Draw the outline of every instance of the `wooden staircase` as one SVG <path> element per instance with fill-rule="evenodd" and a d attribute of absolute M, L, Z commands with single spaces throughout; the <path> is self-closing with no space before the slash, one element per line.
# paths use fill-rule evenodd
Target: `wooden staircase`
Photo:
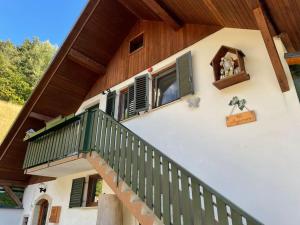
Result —
<path fill-rule="evenodd" d="M 87 156 L 87 160 L 111 188 L 120 200 L 124 206 L 126 206 L 133 215 L 139 222 L 140 224 L 145 225 L 164 225 L 157 217 L 154 213 L 131 189 L 124 181 L 118 180 L 118 176 L 114 170 L 95 152 L 93 152 Z"/>
<path fill-rule="evenodd" d="M 143 139 L 101 110 L 94 110 L 83 113 L 64 121 L 53 127 L 36 132 L 35 136 L 29 138 L 29 142 L 24 163 L 24 169 L 47 163 L 47 164 L 71 156 L 86 154 L 88 160 L 142 225 L 158 224 L 173 225 L 263 225 L 257 220 L 212 188 Z"/>

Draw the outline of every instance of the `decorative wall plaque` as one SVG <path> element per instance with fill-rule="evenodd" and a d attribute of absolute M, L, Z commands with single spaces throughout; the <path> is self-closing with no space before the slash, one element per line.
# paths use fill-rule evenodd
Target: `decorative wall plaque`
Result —
<path fill-rule="evenodd" d="M 229 104 L 229 105 L 233 107 L 231 112 L 229 116 L 226 117 L 226 123 L 227 127 L 230 127 L 239 125 L 256 121 L 256 115 L 254 111 L 249 110 L 246 106 L 246 100 L 244 99 L 239 100 L 237 96 L 233 97 Z M 237 108 L 242 111 L 242 110 L 246 109 L 247 111 L 236 114 L 233 114 L 233 113 L 236 108 Z"/>

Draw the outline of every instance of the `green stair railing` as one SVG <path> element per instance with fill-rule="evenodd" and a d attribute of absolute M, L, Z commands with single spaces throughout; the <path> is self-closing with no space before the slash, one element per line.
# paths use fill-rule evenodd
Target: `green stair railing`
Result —
<path fill-rule="evenodd" d="M 92 134 L 86 150 L 97 151 L 100 155 L 114 170 L 118 174 L 119 178 L 126 182 L 131 188 L 155 213 L 167 225 L 171 224 L 176 225 L 259 225 L 262 224 L 193 175 L 151 145 L 114 119 L 100 110 L 92 112 L 89 128 Z"/>
<path fill-rule="evenodd" d="M 83 129 L 78 128 L 76 143 L 74 142 L 72 146 L 76 146 L 77 152 L 87 152 L 96 151 L 114 170 L 118 174 L 118 178 L 128 184 L 131 188 L 166 225 L 263 225 L 261 223 L 193 175 L 146 141 L 141 138 L 107 114 L 100 110 L 96 110 L 82 114 L 76 123 Z M 61 153 L 55 156 L 62 157 L 67 151 L 65 145 L 64 150 L 58 150 L 52 147 L 49 151 L 57 151 Z M 28 150 L 32 149 L 32 143 L 29 142 Z M 30 158 L 31 153 L 27 153 L 26 157 Z M 39 143 L 39 138 L 32 141 Z M 50 157 L 51 161 L 56 157 Z M 25 166 L 34 165 L 32 163 Z"/>

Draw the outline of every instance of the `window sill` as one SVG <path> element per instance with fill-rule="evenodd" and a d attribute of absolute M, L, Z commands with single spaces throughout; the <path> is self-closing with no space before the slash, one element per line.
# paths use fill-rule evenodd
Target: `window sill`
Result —
<path fill-rule="evenodd" d="M 97 206 L 81 206 L 83 207 L 78 207 L 68 208 L 72 210 L 73 209 L 81 209 L 85 210 L 90 209 L 96 209 L 99 207 Z"/>
<path fill-rule="evenodd" d="M 144 112 L 140 115 L 136 115 L 129 118 L 125 119 L 119 122 L 122 124 L 134 119 L 148 114 L 149 113 L 156 111 L 169 106 L 173 104 L 175 104 L 181 101 L 187 97 L 185 96 L 183 97 L 178 99 L 171 102 L 158 107 L 149 109 L 148 111 Z"/>
<path fill-rule="evenodd" d="M 83 207 L 80 208 L 84 209 L 97 209 L 99 207 L 97 206 L 87 206 Z"/>

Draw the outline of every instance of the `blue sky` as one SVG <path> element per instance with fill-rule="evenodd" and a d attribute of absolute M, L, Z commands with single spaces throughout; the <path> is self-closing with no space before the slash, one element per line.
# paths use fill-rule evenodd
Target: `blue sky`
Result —
<path fill-rule="evenodd" d="M 20 44 L 27 38 L 31 39 L 34 37 L 38 37 L 43 41 L 49 40 L 53 44 L 60 46 L 68 34 L 87 3 L 88 0 L 0 0 L 0 40 L 10 40 L 16 44 Z"/>

